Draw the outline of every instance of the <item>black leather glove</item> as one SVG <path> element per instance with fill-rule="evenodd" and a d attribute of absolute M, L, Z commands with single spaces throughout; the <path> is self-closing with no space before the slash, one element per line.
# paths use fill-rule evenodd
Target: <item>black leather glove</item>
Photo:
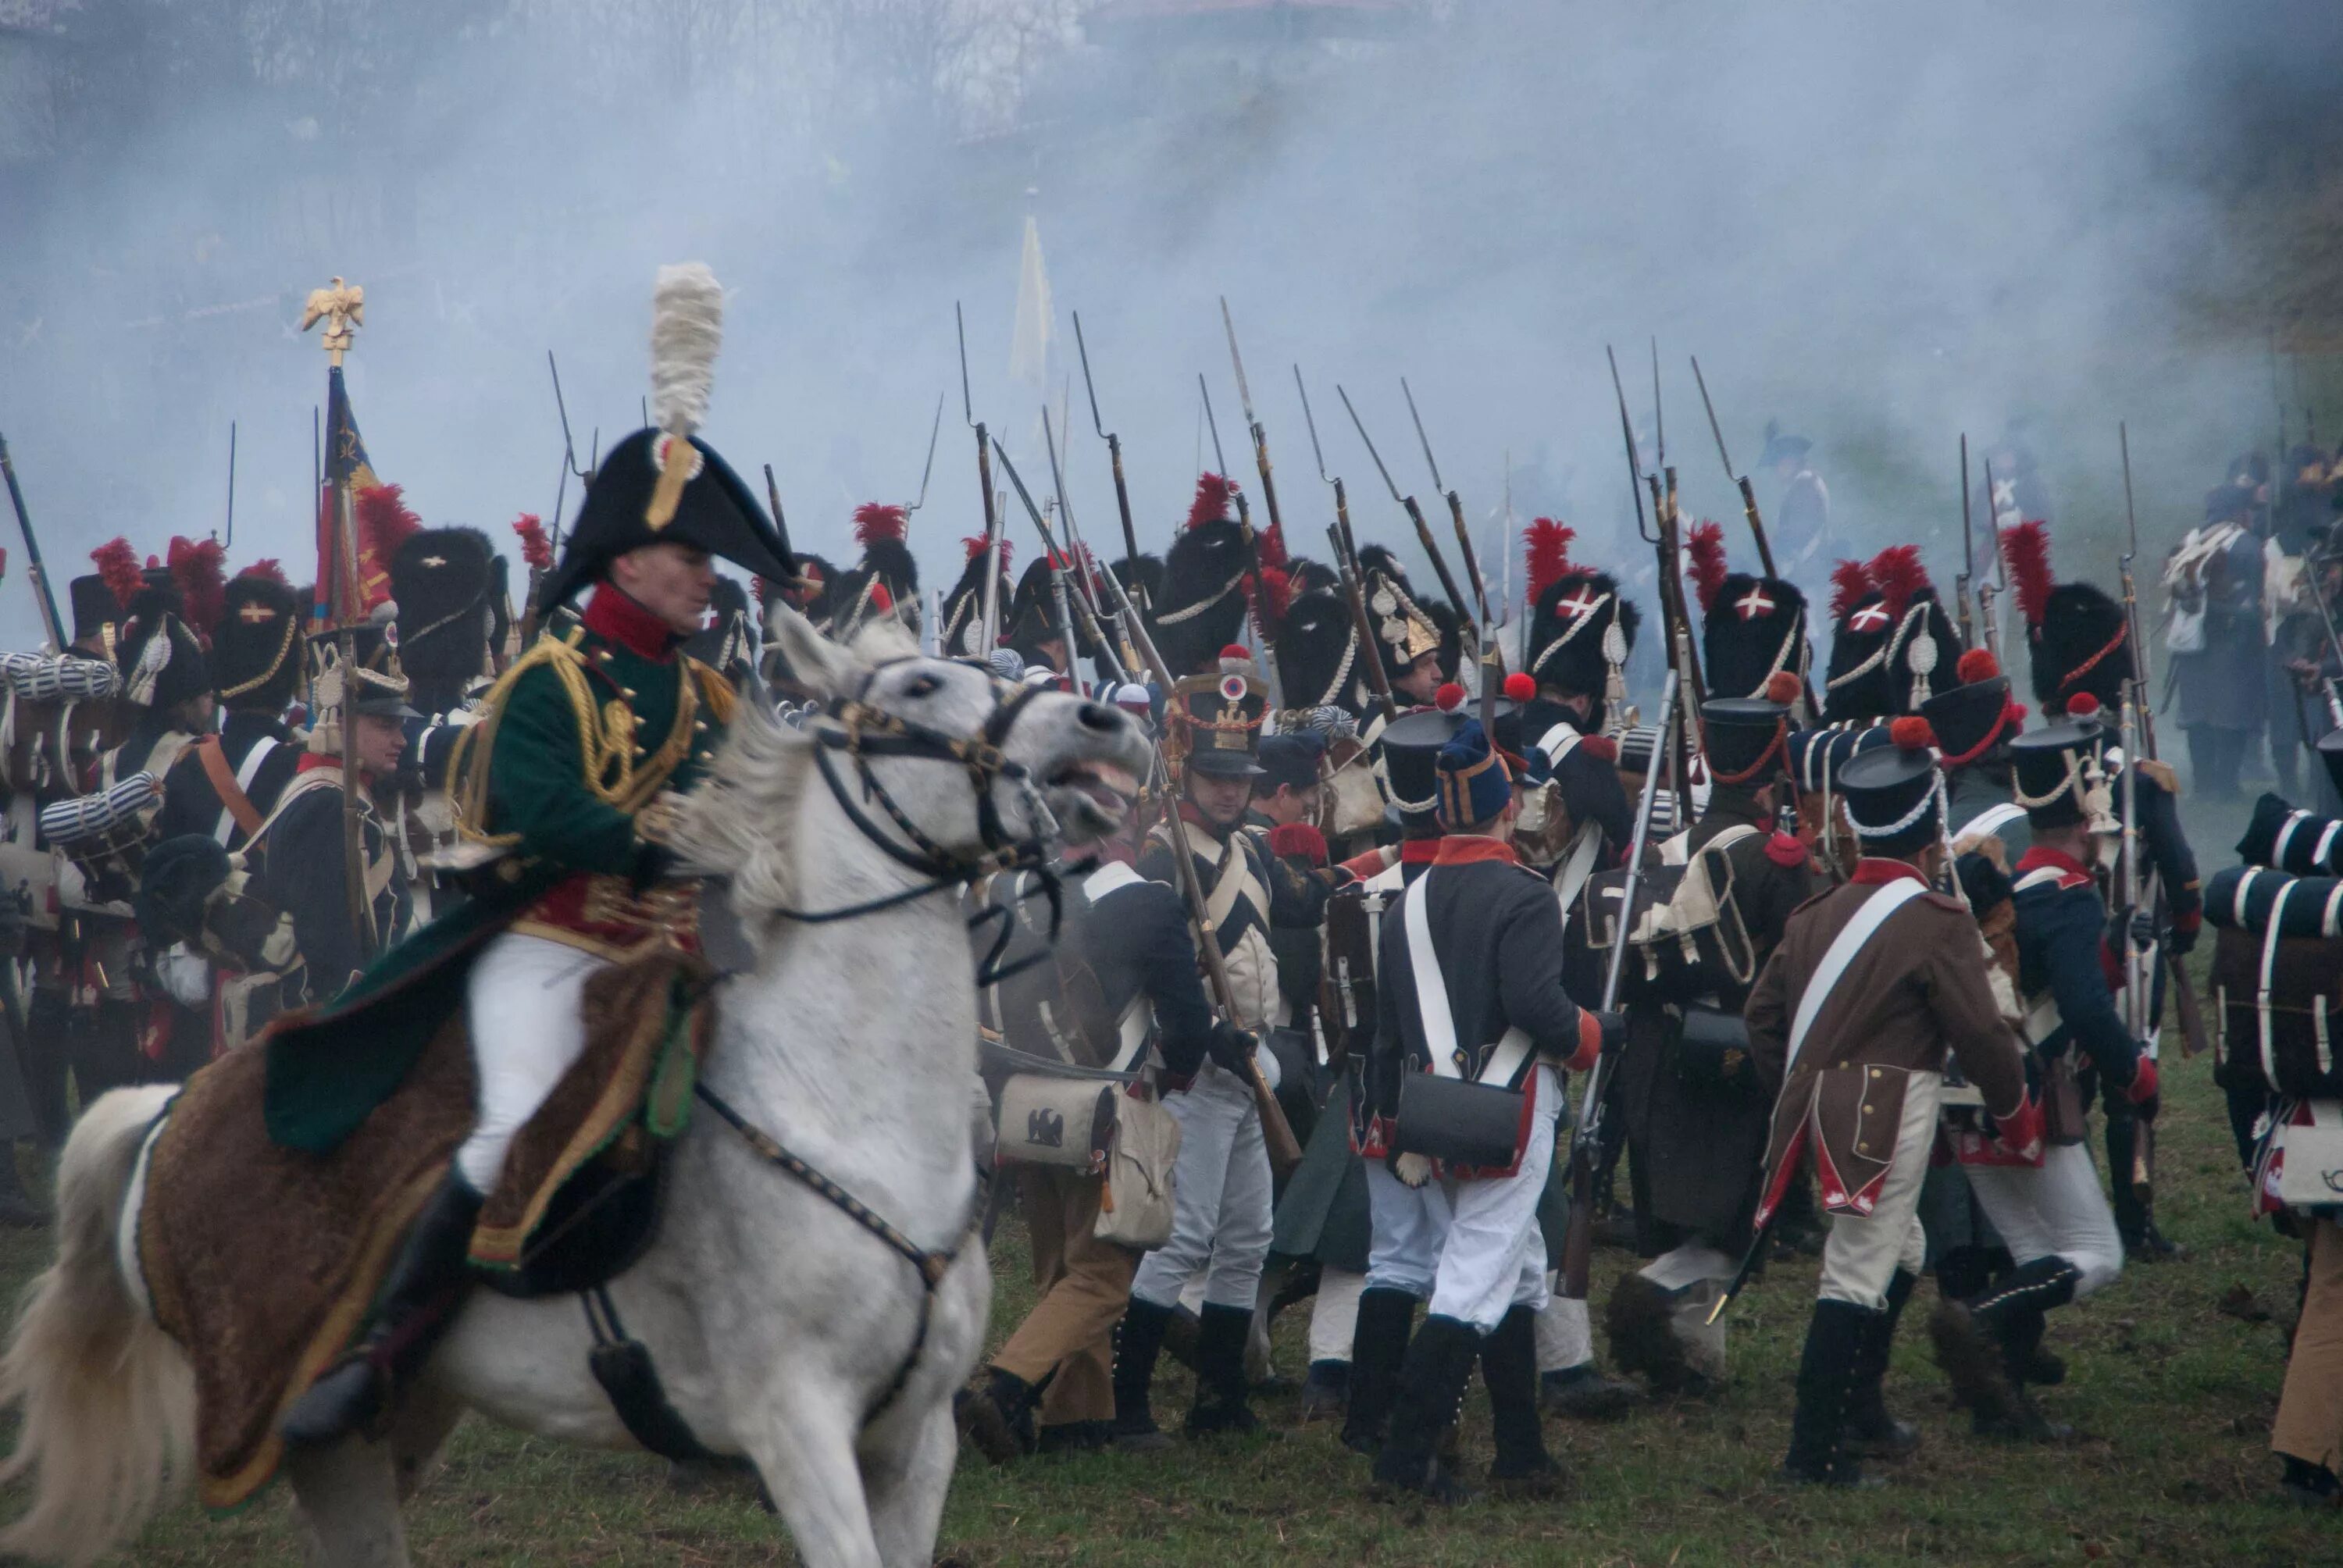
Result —
<path fill-rule="evenodd" d="M 663 844 L 646 843 L 639 852 L 631 879 L 631 890 L 639 897 L 669 874 L 679 862 L 679 858 Z"/>
<path fill-rule="evenodd" d="M 1598 1009 L 1585 1009 L 1587 1012 L 1595 1019 L 1602 1031 L 1601 1055 L 1613 1058 L 1623 1050 L 1627 1037 L 1627 1015 L 1623 1011 L 1604 1011 Z"/>
<path fill-rule="evenodd" d="M 1227 1071 L 1249 1080 L 1252 1072 L 1252 1063 L 1256 1043 L 1254 1036 L 1224 1021 L 1216 1021 L 1207 1043 L 1205 1053 L 1208 1059 Z"/>
<path fill-rule="evenodd" d="M 2193 924 L 2186 928 L 2177 925 L 2168 929 L 2163 935 L 2166 951 L 2176 956 L 2185 956 L 2193 951 L 2197 940 L 2199 926 Z"/>

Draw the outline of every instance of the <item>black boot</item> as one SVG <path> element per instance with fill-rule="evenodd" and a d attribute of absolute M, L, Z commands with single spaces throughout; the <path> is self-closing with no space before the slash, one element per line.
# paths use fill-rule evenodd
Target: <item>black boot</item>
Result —
<path fill-rule="evenodd" d="M 1780 1471 L 1785 1480 L 1850 1488 L 1868 1484 L 1847 1439 L 1850 1407 L 1865 1355 L 1877 1331 L 1875 1322 L 1885 1315 L 1845 1301 L 1821 1300 L 1815 1305 L 1796 1379 L 1796 1398 L 1790 1446 Z"/>
<path fill-rule="evenodd" d="M 1470 1495 L 1453 1472 L 1436 1459 L 1442 1437 L 1456 1422 L 1464 1389 L 1480 1350 L 1483 1336 L 1470 1325 L 1453 1317 L 1429 1315 L 1409 1346 L 1393 1403 L 1391 1430 L 1375 1460 L 1374 1483 L 1377 1493 L 1419 1495 L 1443 1503 L 1466 1501 Z"/>
<path fill-rule="evenodd" d="M 0 1228 L 37 1229 L 45 1227 L 50 1221 L 47 1212 L 25 1187 L 15 1145 L 11 1140 L 0 1139 Z"/>
<path fill-rule="evenodd" d="M 1142 1451 L 1164 1449 L 1171 1442 L 1161 1432 L 1151 1414 L 1151 1393 L 1153 1374 L 1173 1311 L 1134 1297 L 1128 1302 L 1124 1318 L 1115 1331 L 1111 1383 L 1115 1400 L 1114 1441 L 1118 1447 Z"/>
<path fill-rule="evenodd" d="M 2010 1374 L 2012 1340 L 2021 1340 L 2026 1322 L 2072 1300 L 2081 1271 L 2068 1261 L 2055 1256 L 2038 1259 L 2009 1271 L 1982 1295 L 1969 1301 L 1943 1302 L 1930 1326 L 1938 1361 L 1952 1385 L 1956 1402 L 1972 1410 L 1976 1430 L 1982 1435 L 2053 1442 L 2070 1433 L 2046 1422 Z"/>
<path fill-rule="evenodd" d="M 1892 1416 L 1884 1400 L 1884 1379 L 1888 1367 L 1895 1332 L 1917 1282 L 1916 1274 L 1899 1267 L 1893 1277 L 1885 1294 L 1885 1310 L 1868 1322 L 1849 1410 L 1846 1440 L 1851 1451 L 1864 1457 L 1883 1458 L 1901 1457 L 1915 1452 L 1921 1443 L 1917 1427 Z"/>
<path fill-rule="evenodd" d="M 955 1414 L 962 1432 L 994 1465 L 1004 1465 L 1020 1457 L 1033 1454 L 1038 1447 L 1033 1414 L 1041 1392 L 1037 1386 L 995 1366 L 981 1370 L 976 1380 L 955 1398 Z"/>
<path fill-rule="evenodd" d="M 1183 1429 L 1190 1437 L 1226 1432 L 1253 1432 L 1260 1425 L 1248 1402 L 1249 1388 L 1245 1362 L 1253 1313 L 1246 1308 L 1206 1303 L 1200 1312 L 1196 1351 L 1197 1393 Z"/>
<path fill-rule="evenodd" d="M 288 1412 L 279 1429 L 287 1443 L 298 1446 L 328 1443 L 367 1426 L 385 1412 L 397 1389 L 419 1369 L 462 1303 L 469 1285 L 468 1248 L 484 1200 L 452 1169 L 417 1218 L 381 1297 L 381 1302 L 364 1344 L 317 1378 Z"/>
<path fill-rule="evenodd" d="M 1489 1479 L 1509 1494 L 1523 1497 L 1549 1497 L 1560 1491 L 1561 1473 L 1544 1445 L 1540 1417 L 1534 1312 L 1524 1305 L 1511 1306 L 1495 1331 L 1481 1342 L 1481 1372 L 1492 1412 L 1495 1452 Z"/>
<path fill-rule="evenodd" d="M 1406 1292 L 1385 1288 L 1368 1288 L 1360 1297 L 1351 1363 L 1349 1405 L 1341 1440 L 1346 1448 L 1373 1456 L 1382 1445 L 1409 1341 L 1417 1300 Z"/>
<path fill-rule="evenodd" d="M 1639 1273 L 1624 1276 L 1614 1288 L 1605 1308 L 1605 1327 L 1613 1362 L 1622 1372 L 1644 1376 L 1654 1396 L 1705 1392 L 1709 1381 L 1690 1364 L 1674 1325 L 1674 1313 L 1681 1303 L 1680 1297 Z"/>
<path fill-rule="evenodd" d="M 1348 1395 L 1350 1364 L 1347 1361 L 1329 1359 L 1311 1362 L 1302 1386 L 1298 1417 L 1302 1423 L 1333 1420 L 1342 1415 Z"/>

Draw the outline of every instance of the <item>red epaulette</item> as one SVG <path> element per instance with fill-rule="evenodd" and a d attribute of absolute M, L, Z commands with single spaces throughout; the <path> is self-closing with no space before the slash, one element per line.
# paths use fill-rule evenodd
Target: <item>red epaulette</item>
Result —
<path fill-rule="evenodd" d="M 1619 755 L 1618 742 L 1614 737 L 1605 735 L 1584 736 L 1577 745 L 1577 749 L 1599 760 L 1615 764 Z"/>
<path fill-rule="evenodd" d="M 2094 885 L 2094 880 L 2088 874 L 2080 872 L 2061 872 L 2056 884 L 2060 890 L 2070 890 L 2077 888 Z"/>

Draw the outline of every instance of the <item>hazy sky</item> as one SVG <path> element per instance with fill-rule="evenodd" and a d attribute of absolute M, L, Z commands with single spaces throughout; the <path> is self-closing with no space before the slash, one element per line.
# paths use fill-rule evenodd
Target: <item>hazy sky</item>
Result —
<path fill-rule="evenodd" d="M 644 385 L 650 276 L 660 261 L 705 259 L 734 292 L 707 437 L 745 472 L 773 463 L 796 544 L 840 558 L 854 501 L 911 498 L 937 395 L 950 388 L 932 494 L 913 531 L 932 587 L 949 582 L 979 512 L 951 326 L 964 302 L 976 411 L 1028 452 L 1038 397 L 1007 376 L 1024 217 L 1038 217 L 1078 427 L 1068 452 L 1075 509 L 1094 542 L 1113 535 L 1112 495 L 1074 367 L 1068 311 L 1082 312 L 1106 419 L 1125 437 L 1143 548 L 1160 550 L 1187 504 L 1198 452 L 1196 373 L 1207 372 L 1232 466 L 1251 474 L 1216 300 L 1230 297 L 1298 548 L 1322 548 L 1325 515 L 1289 366 L 1303 363 L 1330 462 L 1349 478 L 1362 535 L 1397 541 L 1401 525 L 1333 395 L 1345 383 L 1403 487 L 1432 494 L 1397 385 L 1411 377 L 1446 476 L 1477 518 L 1500 503 L 1506 453 L 1523 472 L 1517 507 L 1559 508 L 1591 538 L 1610 538 L 1628 507 L 1604 344 L 1617 346 L 1642 435 L 1653 431 L 1647 338 L 1660 339 L 1667 442 L 1693 513 L 1735 514 L 1685 362 L 1700 354 L 1736 464 L 1754 467 L 1769 417 L 1808 435 L 1856 544 L 1924 539 L 1941 579 L 1957 568 L 1956 443 L 2026 418 L 2056 497 L 2060 568 L 2105 573 L 2113 553 L 2116 419 L 2128 418 L 2151 548 L 2177 535 L 2231 452 L 2271 438 L 2274 413 L 2258 327 L 2204 306 L 2250 290 L 2256 239 L 2225 222 L 2227 187 L 2319 150 L 2279 110 L 2326 94 L 2339 33 L 2314 5 L 2257 7 L 2250 28 L 2211 4 L 1889 5 L 1499 0 L 1457 6 L 1397 45 L 1127 53 L 1031 39 L 1018 97 L 996 34 L 980 36 L 985 87 L 936 95 L 871 41 L 889 0 L 823 0 L 865 31 L 740 24 L 656 61 L 619 22 L 654 36 L 671 3 L 602 4 L 422 42 L 375 96 L 326 98 L 297 64 L 139 129 L 126 146 L 50 182 L 0 258 L 0 416 L 59 582 L 117 531 L 145 548 L 223 526 L 228 420 L 240 421 L 236 562 L 273 554 L 307 577 L 310 407 L 322 397 L 324 357 L 289 331 L 302 292 L 338 271 L 367 286 L 368 316 L 350 378 L 371 456 L 428 521 L 482 525 L 505 546 L 515 513 L 552 509 L 561 454 L 544 351 L 558 349 L 578 439 L 630 429 Z M 18 647 L 35 636 L 21 568 L 0 593 L 0 629 Z"/>

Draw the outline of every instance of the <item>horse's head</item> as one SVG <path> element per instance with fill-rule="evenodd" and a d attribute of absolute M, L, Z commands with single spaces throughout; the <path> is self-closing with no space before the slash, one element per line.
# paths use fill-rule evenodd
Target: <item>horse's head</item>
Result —
<path fill-rule="evenodd" d="M 1131 804 L 1151 753 L 1139 726 L 1114 708 L 1059 692 L 1016 686 L 970 662 L 921 658 L 900 628 L 880 622 L 845 647 L 821 637 L 804 618 L 781 605 L 773 613 L 768 637 L 799 685 L 820 700 L 830 717 L 815 724 L 814 742 L 850 779 L 862 769 L 900 812 L 880 807 L 873 815 L 892 832 L 910 839 L 902 823 L 952 857 L 967 861 L 1041 839 L 1053 829 L 1069 842 L 1089 842 L 1117 828 Z"/>

